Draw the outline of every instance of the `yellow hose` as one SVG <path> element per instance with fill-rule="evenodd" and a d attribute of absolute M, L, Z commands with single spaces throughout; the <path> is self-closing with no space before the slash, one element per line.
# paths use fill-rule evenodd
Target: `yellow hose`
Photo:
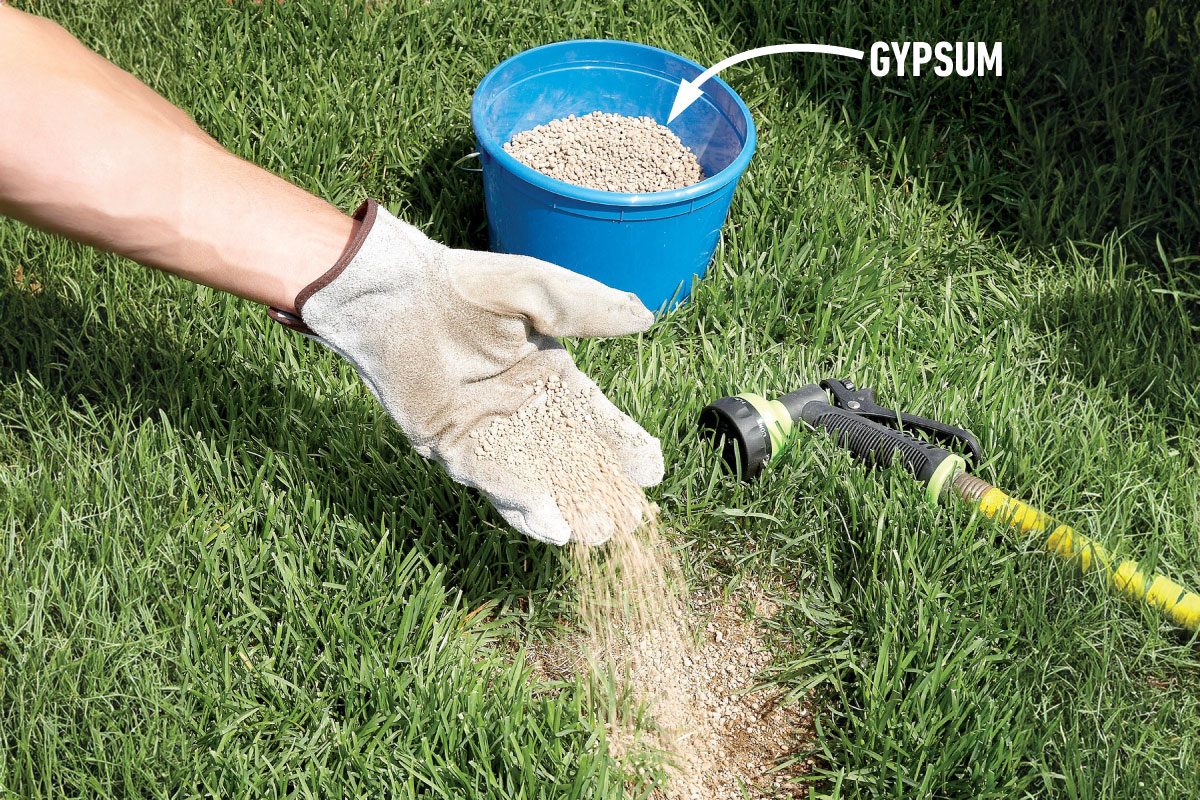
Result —
<path fill-rule="evenodd" d="M 955 478 L 953 484 L 959 495 L 975 504 L 981 513 L 1024 534 L 1044 536 L 1044 546 L 1048 551 L 1078 564 L 1084 572 L 1103 570 L 1109 583 L 1115 591 L 1129 598 L 1140 601 L 1161 612 L 1181 627 L 1200 632 L 1200 595 L 1190 591 L 1165 576 L 1145 573 L 1134 559 L 1118 560 L 1112 552 L 1068 526 L 1055 523 L 1047 514 L 962 471 Z"/>

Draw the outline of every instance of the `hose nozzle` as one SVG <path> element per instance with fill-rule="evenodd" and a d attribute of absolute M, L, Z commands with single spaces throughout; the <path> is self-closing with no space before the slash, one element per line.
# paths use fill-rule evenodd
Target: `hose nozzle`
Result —
<path fill-rule="evenodd" d="M 702 409 L 698 424 L 713 442 L 722 448 L 722 457 L 730 470 L 748 482 L 758 477 L 763 468 L 784 445 L 795 424 L 803 420 L 803 409 L 811 402 L 829 403 L 827 393 L 818 384 L 809 384 L 771 401 L 759 394 L 745 393 L 718 399 Z"/>
<path fill-rule="evenodd" d="M 874 405 L 870 390 L 859 390 L 848 380 L 807 384 L 772 401 L 751 392 L 720 399 L 703 408 L 698 424 L 721 449 L 723 459 L 732 471 L 748 482 L 758 477 L 764 467 L 783 446 L 796 423 L 801 422 L 812 429 L 824 429 L 841 446 L 871 465 L 888 465 L 898 458 L 918 481 L 927 486 L 930 499 L 935 503 L 954 474 L 967 468 L 964 459 L 950 451 L 874 421 L 886 412 Z M 919 427 L 943 434 L 959 431 L 930 420 L 899 415 L 897 421 L 919 420 Z M 836 405 L 831 403 L 826 387 L 833 388 Z"/>

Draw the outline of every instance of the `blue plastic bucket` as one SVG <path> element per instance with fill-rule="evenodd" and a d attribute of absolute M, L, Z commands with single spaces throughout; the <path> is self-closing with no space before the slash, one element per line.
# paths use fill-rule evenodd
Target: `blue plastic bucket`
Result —
<path fill-rule="evenodd" d="M 622 41 L 576 40 L 536 47 L 505 60 L 484 78 L 473 97 L 471 115 L 482 166 L 491 250 L 534 256 L 587 275 L 613 287 L 636 293 L 649 309 L 664 310 L 678 304 L 689 295 L 694 279 L 703 277 L 716 246 L 737 183 L 755 150 L 756 132 L 748 107 L 726 83 L 714 77 L 703 85 L 704 94 L 668 126 L 696 155 L 707 178 L 687 188 L 642 194 L 619 193 L 590 189 L 553 179 L 517 161 L 502 148 L 514 134 L 571 114 L 579 116 L 595 111 L 666 120 L 681 80 L 693 79 L 704 70 L 700 65 L 662 49 Z"/>

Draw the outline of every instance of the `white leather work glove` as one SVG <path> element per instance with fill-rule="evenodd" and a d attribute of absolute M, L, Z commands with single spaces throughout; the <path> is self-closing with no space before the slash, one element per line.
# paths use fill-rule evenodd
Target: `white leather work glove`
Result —
<path fill-rule="evenodd" d="M 549 489 L 517 478 L 507 470 L 477 457 L 471 433 L 517 411 L 530 396 L 529 386 L 555 372 L 566 387 L 587 391 L 597 432 L 612 449 L 620 468 L 639 486 L 655 485 L 664 475 L 660 442 L 613 406 L 575 366 L 556 336 L 599 337 L 627 335 L 647 330 L 654 317 L 636 297 L 560 267 L 528 257 L 447 248 L 392 215 L 370 199 L 354 215 L 362 222 L 338 263 L 296 297 L 297 316 L 271 308 L 273 319 L 313 336 L 353 364 L 364 381 L 421 455 L 441 463 L 456 482 L 479 489 L 515 529 L 538 540 L 563 546 L 573 535 Z"/>

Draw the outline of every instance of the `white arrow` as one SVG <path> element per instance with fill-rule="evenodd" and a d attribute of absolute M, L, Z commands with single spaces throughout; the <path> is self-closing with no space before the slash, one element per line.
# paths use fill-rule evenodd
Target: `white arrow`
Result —
<path fill-rule="evenodd" d="M 864 56 L 864 51 L 856 49 L 835 46 L 811 44 L 783 44 L 762 47 L 749 50 L 724 59 L 706 70 L 692 81 L 682 80 L 667 120 L 668 124 L 699 98 L 704 93 L 699 87 L 722 70 L 737 63 L 756 57 L 788 52 L 795 53 L 819 53 L 851 57 L 861 60 Z"/>

